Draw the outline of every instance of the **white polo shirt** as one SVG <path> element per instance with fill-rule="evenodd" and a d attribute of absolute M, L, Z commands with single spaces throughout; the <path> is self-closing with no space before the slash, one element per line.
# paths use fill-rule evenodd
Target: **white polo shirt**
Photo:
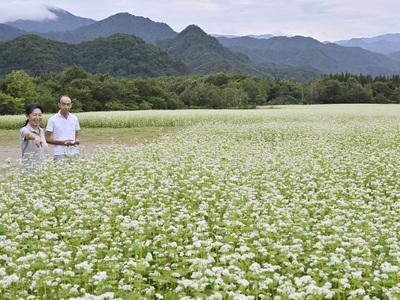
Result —
<path fill-rule="evenodd" d="M 75 135 L 77 130 L 80 130 L 80 126 L 77 117 L 70 113 L 69 114 L 67 119 L 63 117 L 60 112 L 50 118 L 49 119 L 46 127 L 46 131 L 52 132 L 53 136 L 53 139 L 58 140 L 71 140 L 75 141 Z M 60 155 L 64 155 L 77 154 L 78 152 L 78 148 L 74 146 L 54 145 L 54 156 Z"/>

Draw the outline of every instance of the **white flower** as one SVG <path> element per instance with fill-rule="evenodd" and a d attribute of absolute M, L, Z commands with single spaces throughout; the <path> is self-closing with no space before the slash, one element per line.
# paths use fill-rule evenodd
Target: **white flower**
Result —
<path fill-rule="evenodd" d="M 19 279 L 18 275 L 14 274 L 11 275 L 2 277 L 4 278 L 0 280 L 0 286 L 6 288 L 13 283 L 17 283 L 19 280 Z"/>
<path fill-rule="evenodd" d="M 93 275 L 93 279 L 99 282 L 104 281 L 108 278 L 107 274 L 104 270 L 103 272 L 99 272 L 95 275 Z"/>

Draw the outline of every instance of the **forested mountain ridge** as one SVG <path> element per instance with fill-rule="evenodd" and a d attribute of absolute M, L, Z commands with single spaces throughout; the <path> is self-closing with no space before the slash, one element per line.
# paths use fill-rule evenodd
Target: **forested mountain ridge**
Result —
<path fill-rule="evenodd" d="M 146 42 L 152 44 L 159 40 L 169 39 L 178 35 L 171 27 L 164 23 L 155 22 L 147 18 L 132 15 L 128 13 L 119 13 L 105 19 L 89 25 L 78 28 L 72 31 L 57 33 L 52 32 L 40 34 L 43 37 L 54 40 L 62 41 L 70 43 L 79 43 L 83 41 L 89 41 L 99 37 L 106 37 L 118 33 L 128 34 L 133 35 L 142 39 Z"/>
<path fill-rule="evenodd" d="M 195 73 L 202 74 L 206 74 L 221 71 L 239 71 L 242 64 L 247 64 L 251 63 L 250 59 L 245 55 L 241 53 L 234 52 L 224 47 L 213 37 L 204 32 L 202 29 L 195 25 L 190 25 L 181 32 L 176 38 L 157 42 L 156 46 L 168 52 L 168 53 L 176 58 L 183 60 Z"/>
<path fill-rule="evenodd" d="M 280 65 L 272 63 L 258 65 L 251 61 L 246 55 L 234 52 L 224 47 L 215 39 L 193 24 L 183 31 L 176 39 L 166 40 L 164 44 L 169 44 L 171 55 L 154 46 L 146 43 L 141 39 L 131 35 L 119 34 L 104 38 L 73 44 L 45 39 L 36 35 L 24 35 L 10 41 L 0 42 L 0 77 L 3 77 L 15 70 L 23 70 L 31 76 L 38 76 L 49 73 L 57 73 L 75 65 L 80 66 L 92 74 L 107 73 L 118 78 L 155 77 L 169 75 L 184 75 L 190 72 L 203 75 L 222 71 L 233 72 L 240 72 L 265 78 L 270 77 L 276 77 L 294 79 L 301 81 L 309 80 L 322 76 L 321 72 L 317 69 L 305 66 L 295 67 Z"/>
<path fill-rule="evenodd" d="M 373 37 L 369 38 L 354 38 L 347 40 L 336 41 L 335 44 L 342 46 L 349 47 L 360 47 L 367 50 L 384 54 L 390 56 L 391 53 L 400 51 L 400 33 L 393 33 L 391 34 L 386 34 Z"/>
<path fill-rule="evenodd" d="M 273 37 L 266 39 L 248 37 L 232 38 L 220 37 L 215 39 L 194 25 L 189 26 L 179 34 L 166 24 L 155 22 L 147 18 L 134 16 L 128 13 L 119 13 L 102 20 L 83 26 L 71 31 L 36 33 L 47 39 L 78 44 L 84 41 L 92 41 L 97 38 L 110 36 L 116 33 L 123 33 L 138 37 L 150 44 L 156 44 L 176 58 L 184 61 L 194 74 L 208 74 L 222 71 L 241 72 L 255 76 L 267 77 L 294 78 L 300 81 L 309 80 L 320 76 L 324 73 L 339 73 L 344 72 L 370 74 L 374 76 L 397 74 L 400 70 L 400 63 L 393 54 L 393 59 L 385 55 L 368 51 L 360 48 L 339 46 L 335 44 L 323 44 L 314 39 L 298 36 L 290 38 L 286 37 Z M 0 24 L 0 39 L 9 40 L 27 33 L 7 25 Z M 37 70 L 47 70 L 52 63 L 45 61 L 45 67 L 38 66 Z M 39 60 L 49 56 L 49 53 L 42 53 Z M 63 68 L 69 64 L 61 61 L 58 65 Z M 134 74 L 125 70 L 121 70 L 121 74 Z M 26 67 L 20 63 L 23 59 L 17 58 L 21 67 Z M 18 65 L 17 62 L 10 62 L 10 65 Z M 30 75 L 33 70 L 28 65 Z M 103 66 L 99 69 L 104 70 Z"/>
<path fill-rule="evenodd" d="M 164 23 L 155 22 L 147 18 L 132 15 L 128 13 L 119 13 L 104 19 L 72 30 L 68 30 L 60 32 L 52 31 L 47 32 L 19 31 L 11 32 L 11 28 L 16 29 L 8 25 L 0 24 L 0 41 L 10 40 L 24 34 L 32 33 L 43 37 L 47 39 L 70 43 L 79 43 L 83 41 L 90 41 L 100 37 L 107 37 L 117 33 L 133 35 L 142 39 L 148 43 L 154 44 L 156 41 L 174 38 L 178 35 L 171 27 Z M 54 27 L 48 27 L 51 29 Z"/>
<path fill-rule="evenodd" d="M 376 75 L 397 73 L 400 69 L 400 63 L 382 54 L 371 52 L 364 49 L 353 47 L 343 47 L 331 43 L 327 44 L 323 44 L 311 38 L 297 36 L 292 38 L 286 37 L 273 37 L 269 39 L 257 39 L 249 37 L 233 38 L 218 37 L 218 40 L 222 45 L 234 51 L 241 52 L 249 56 L 251 60 L 258 63 L 267 62 L 274 62 L 293 66 L 306 65 L 312 66 L 326 73 L 348 72 L 353 73 L 360 73 Z"/>
<path fill-rule="evenodd" d="M 93 41 L 83 42 L 79 44 L 71 44 L 50 40 L 34 35 L 24 35 L 10 41 L 0 42 L 0 76 L 4 76 L 15 70 L 23 70 L 31 76 L 37 76 L 48 73 L 58 73 L 74 65 L 83 67 L 86 71 L 94 74 L 99 73 L 107 73 L 117 78 L 121 77 L 132 78 L 141 77 L 145 78 L 150 77 L 174 75 L 178 76 L 188 74 L 189 70 L 183 62 L 173 58 L 165 52 L 153 46 L 134 36 L 125 34 L 116 34 L 106 38 L 99 38 Z"/>
<path fill-rule="evenodd" d="M 11 40 L 22 35 L 27 34 L 27 32 L 23 31 L 11 26 L 4 24 L 0 24 L 0 41 L 6 41 Z"/>
<path fill-rule="evenodd" d="M 202 29 L 195 25 L 190 25 L 181 32 L 176 38 L 163 41 L 158 41 L 156 45 L 167 52 L 174 57 L 184 61 L 189 68 L 196 74 L 205 75 L 222 71 L 227 72 L 240 72 L 266 78 L 269 77 L 294 78 L 300 81 L 322 76 L 318 69 L 301 66 L 293 67 L 274 64 L 267 64 L 259 65 L 251 61 L 248 56 L 239 52 L 235 52 L 223 47 L 217 39 L 204 32 Z"/>
<path fill-rule="evenodd" d="M 239 47 L 245 47 L 251 49 L 285 49 L 289 48 L 294 49 L 301 49 L 307 47 L 317 47 L 321 45 L 321 43 L 313 38 L 307 37 L 298 36 L 290 37 L 281 36 L 277 37 L 272 37 L 268 39 L 260 39 L 247 36 L 245 37 L 230 38 L 222 37 L 217 38 L 220 43 L 226 47 L 230 48 Z"/>

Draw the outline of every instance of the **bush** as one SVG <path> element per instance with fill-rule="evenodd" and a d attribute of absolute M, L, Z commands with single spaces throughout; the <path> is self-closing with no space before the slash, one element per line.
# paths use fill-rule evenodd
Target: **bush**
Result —
<path fill-rule="evenodd" d="M 139 110 L 150 110 L 152 109 L 152 105 L 148 102 L 146 101 L 142 101 L 139 106 Z"/>

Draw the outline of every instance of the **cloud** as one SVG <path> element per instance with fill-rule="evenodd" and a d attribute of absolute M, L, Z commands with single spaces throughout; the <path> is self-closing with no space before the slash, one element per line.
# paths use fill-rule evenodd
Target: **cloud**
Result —
<path fill-rule="evenodd" d="M 45 9 L 49 5 L 63 9 L 77 16 L 100 20 L 120 12 L 127 12 L 134 15 L 146 17 L 157 22 L 164 22 L 178 32 L 192 24 L 197 25 L 209 34 L 228 34 L 247 35 L 252 34 L 297 35 L 310 36 L 321 41 L 330 40 L 348 39 L 354 37 L 369 37 L 400 30 L 400 20 L 397 15 L 400 8 L 400 2 L 392 0 L 383 0 L 376 2 L 361 0 L 326 0 L 322 2 L 315 0 L 239 0 L 235 1 L 227 0 L 122 0 L 67 0 L 1 0 L 0 7 L 0 22 L 14 21 L 18 19 L 24 19 L 41 20 L 55 17 Z"/>
<path fill-rule="evenodd" d="M 7 2 L 7 0 L 0 3 L 0 23 L 12 22 L 18 20 L 18 19 L 39 21 L 47 19 L 55 19 L 56 15 L 48 11 L 49 5 L 35 1 L 17 1 Z"/>

